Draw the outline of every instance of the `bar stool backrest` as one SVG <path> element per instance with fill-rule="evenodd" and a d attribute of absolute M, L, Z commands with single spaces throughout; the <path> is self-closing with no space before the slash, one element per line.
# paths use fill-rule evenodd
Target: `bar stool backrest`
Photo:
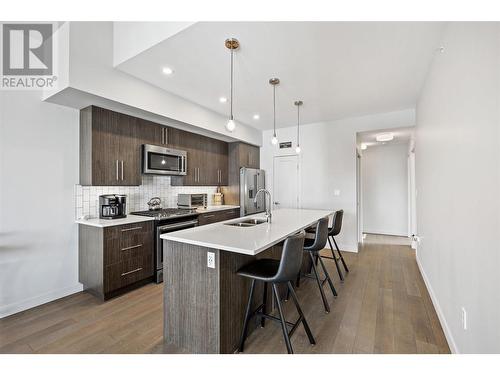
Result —
<path fill-rule="evenodd" d="M 343 210 L 339 210 L 334 213 L 333 218 L 332 227 L 329 234 L 331 236 L 335 236 L 339 234 L 341 230 L 342 224 L 343 215 L 344 211 Z"/>
<path fill-rule="evenodd" d="M 314 242 L 310 245 L 303 248 L 306 250 L 311 251 L 318 251 L 323 249 L 326 245 L 328 237 L 328 216 L 319 220 L 316 225 Z"/>
<path fill-rule="evenodd" d="M 301 268 L 302 264 L 303 248 L 305 236 L 305 232 L 302 231 L 294 235 L 290 236 L 285 240 L 282 252 L 279 268 L 272 281 L 273 282 L 283 282 L 297 279 L 297 275 Z"/>

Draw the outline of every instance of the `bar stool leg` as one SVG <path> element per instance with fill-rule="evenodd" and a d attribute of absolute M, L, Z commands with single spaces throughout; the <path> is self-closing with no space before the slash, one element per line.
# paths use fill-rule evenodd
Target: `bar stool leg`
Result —
<path fill-rule="evenodd" d="M 318 287 L 320 291 L 325 310 L 328 314 L 330 311 L 329 305 L 328 303 L 325 296 L 321 281 L 320 281 L 319 277 L 315 263 L 315 260 L 313 255 L 312 252 L 309 252 L 310 257 L 312 262 L 312 269 L 314 273 L 317 283 Z"/>
<path fill-rule="evenodd" d="M 292 285 L 291 282 L 288 282 L 288 288 L 300 317 L 302 318 L 302 323 L 306 332 L 307 335 L 310 342 L 310 344 L 315 345 L 316 343 L 312 333 L 304 315 L 302 311 L 296 295 Z"/>
<path fill-rule="evenodd" d="M 263 289 L 264 287 L 263 294 L 263 306 L 262 310 L 263 314 L 266 314 L 267 312 L 267 292 L 268 284 L 269 283 L 265 282 L 264 283 Z M 265 325 L 265 319 L 263 316 L 261 319 L 261 327 L 264 327 Z"/>
<path fill-rule="evenodd" d="M 344 281 L 344 277 L 339 265 L 337 257 L 335 254 L 333 246 L 330 240 L 330 237 L 328 237 L 328 242 L 330 246 L 332 254 L 333 259 L 335 263 L 337 271 L 339 275 L 340 279 L 343 284 Z"/>
<path fill-rule="evenodd" d="M 277 286 L 277 285 L 273 283 L 273 290 L 277 305 L 280 317 L 280 318 L 283 334 L 287 348 L 288 354 L 293 354 L 293 350 L 291 344 L 286 323 L 284 316 Z"/>
<path fill-rule="evenodd" d="M 344 268 L 347 273 L 349 272 L 349 270 L 345 262 L 342 254 L 338 246 L 334 237 L 332 235 L 332 238 L 333 240 L 338 253 L 339 253 L 340 258 L 343 264 Z"/>
<path fill-rule="evenodd" d="M 337 297 L 338 295 L 332 281 L 321 257 L 318 257 L 324 273 L 327 280 L 330 286 L 330 288 L 334 296 Z"/>
<path fill-rule="evenodd" d="M 246 339 L 248 325 L 249 319 L 250 321 L 251 307 L 252 302 L 255 286 L 256 280 L 252 278 L 252 282 L 248 301 L 246 309 L 245 318 L 239 344 L 239 352 L 243 352 L 244 348 L 244 343 Z"/>

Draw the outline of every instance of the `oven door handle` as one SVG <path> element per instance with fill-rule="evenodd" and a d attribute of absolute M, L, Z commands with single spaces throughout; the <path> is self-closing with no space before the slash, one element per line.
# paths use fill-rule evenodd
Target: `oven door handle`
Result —
<path fill-rule="evenodd" d="M 198 224 L 198 220 L 194 220 L 190 221 L 178 223 L 165 225 L 157 227 L 157 233 L 160 234 L 166 230 L 173 230 L 191 227 L 196 225 Z"/>

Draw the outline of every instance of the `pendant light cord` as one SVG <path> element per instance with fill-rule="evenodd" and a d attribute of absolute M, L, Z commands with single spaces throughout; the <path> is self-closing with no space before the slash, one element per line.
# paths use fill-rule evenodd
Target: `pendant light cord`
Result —
<path fill-rule="evenodd" d="M 230 72 L 231 76 L 230 77 L 230 119 L 233 120 L 233 57 L 234 49 L 232 48 L 230 52 L 231 52 L 230 63 Z"/>
<path fill-rule="evenodd" d="M 297 146 L 300 146 L 299 136 L 299 132 L 300 116 L 299 118 L 300 105 L 297 105 Z"/>
<path fill-rule="evenodd" d="M 273 85 L 273 136 L 276 137 L 276 110 L 275 93 L 276 85 Z"/>

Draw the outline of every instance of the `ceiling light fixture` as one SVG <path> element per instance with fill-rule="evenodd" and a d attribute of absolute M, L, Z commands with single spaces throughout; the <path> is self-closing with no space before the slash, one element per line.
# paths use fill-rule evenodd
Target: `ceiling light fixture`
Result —
<path fill-rule="evenodd" d="M 260 115 L 258 114 L 254 114 L 253 117 L 254 120 L 259 120 L 260 119 Z"/>
<path fill-rule="evenodd" d="M 166 75 L 171 75 L 173 73 L 173 69 L 169 67 L 163 67 L 162 72 Z"/>
<path fill-rule="evenodd" d="M 300 135 L 299 131 L 300 125 L 300 106 L 303 105 L 303 102 L 299 100 L 294 102 L 294 105 L 297 106 L 297 145 L 295 149 L 295 150 L 298 155 L 301 151 L 300 144 Z"/>
<path fill-rule="evenodd" d="M 233 115 L 233 71 L 234 69 L 233 64 L 233 60 L 234 50 L 239 49 L 239 41 L 234 38 L 229 38 L 225 40 L 225 44 L 226 48 L 230 50 L 230 117 L 226 125 L 226 131 L 233 132 L 236 126 Z"/>
<path fill-rule="evenodd" d="M 394 134 L 392 133 L 381 133 L 376 135 L 376 140 L 379 142 L 383 142 L 392 141 L 394 138 Z"/>
<path fill-rule="evenodd" d="M 220 97 L 219 100 L 220 103 L 226 103 L 228 99 L 225 97 Z"/>
<path fill-rule="evenodd" d="M 367 148 L 367 144 L 363 143 L 361 145 L 361 150 L 366 150 Z"/>
<path fill-rule="evenodd" d="M 276 87 L 280 82 L 281 81 L 277 78 L 270 78 L 269 81 L 273 88 L 273 136 L 271 140 L 272 145 L 277 145 L 278 143 L 278 139 L 276 133 Z"/>

